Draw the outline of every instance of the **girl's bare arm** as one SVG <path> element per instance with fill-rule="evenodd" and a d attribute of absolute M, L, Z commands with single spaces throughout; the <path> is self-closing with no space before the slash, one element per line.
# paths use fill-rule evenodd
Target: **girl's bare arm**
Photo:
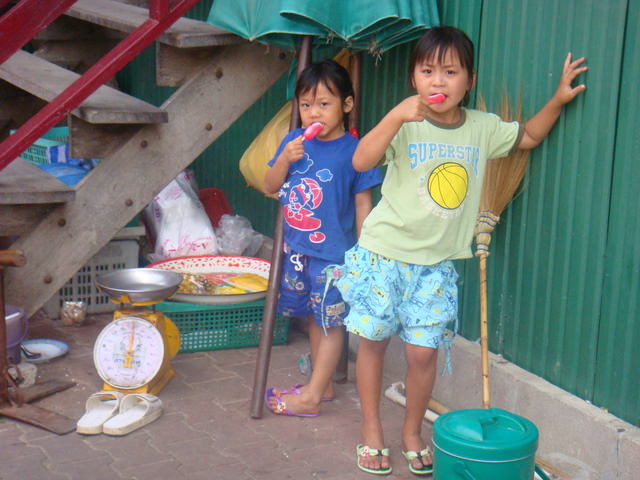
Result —
<path fill-rule="evenodd" d="M 532 149 L 541 143 L 546 137 L 557 120 L 565 104 L 571 102 L 575 97 L 586 89 L 586 85 L 582 84 L 575 87 L 571 86 L 572 81 L 581 73 L 585 72 L 589 67 L 579 66 L 585 61 L 584 57 L 571 62 L 571 53 L 569 53 L 565 59 L 561 78 L 557 90 L 553 96 L 542 109 L 527 122 L 524 127 L 524 132 L 519 145 L 519 149 Z"/>
<path fill-rule="evenodd" d="M 365 219 L 371 211 L 373 207 L 372 203 L 372 199 L 371 188 L 355 194 L 355 212 L 356 234 L 357 238 L 361 237 L 360 236 L 362 225 Z"/>

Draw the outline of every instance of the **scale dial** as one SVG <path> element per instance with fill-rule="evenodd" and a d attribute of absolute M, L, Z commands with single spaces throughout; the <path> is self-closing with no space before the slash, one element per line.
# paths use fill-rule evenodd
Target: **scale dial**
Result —
<path fill-rule="evenodd" d="M 129 389 L 135 389 L 148 383 L 157 375 L 162 365 L 165 354 L 165 348 L 162 335 L 154 325 L 145 319 L 133 316 L 125 316 L 111 322 L 102 330 L 97 339 L 94 348 L 94 362 L 101 378 L 108 384 L 116 388 Z"/>

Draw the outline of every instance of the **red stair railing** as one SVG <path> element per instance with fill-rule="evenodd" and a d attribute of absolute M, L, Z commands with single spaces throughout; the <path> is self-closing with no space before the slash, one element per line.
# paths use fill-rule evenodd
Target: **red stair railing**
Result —
<path fill-rule="evenodd" d="M 9 164 L 47 131 L 58 123 L 96 90 L 119 71 L 200 0 L 151 0 L 149 8 L 149 18 L 114 47 L 80 77 L 0 144 L 0 171 Z M 5 60 L 65 11 L 78 0 L 22 0 L 0 18 L 0 61 Z M 21 35 L 20 39 L 10 40 L 11 32 L 4 29 L 12 29 Z M 55 10 L 55 14 L 49 11 L 44 15 L 42 11 L 47 11 L 44 4 L 50 5 L 50 9 Z M 46 16 L 46 20 L 34 21 L 33 17 Z M 0 8 L 7 3 L 0 0 Z M 11 40 L 11 46 L 4 43 Z"/>
<path fill-rule="evenodd" d="M 22 0 L 7 11 L 0 19 L 0 63 L 4 62 L 16 51 L 23 46 L 37 34 L 73 5 L 78 0 L 50 0 L 28 1 Z M 0 9 L 9 4 L 11 0 L 0 0 Z"/>

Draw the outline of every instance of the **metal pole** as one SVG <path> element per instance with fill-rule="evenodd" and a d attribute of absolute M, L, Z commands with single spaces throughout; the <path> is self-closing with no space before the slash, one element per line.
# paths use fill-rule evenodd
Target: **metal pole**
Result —
<path fill-rule="evenodd" d="M 276 308 L 277 304 L 282 263 L 283 243 L 283 216 L 281 207 L 278 203 L 273 243 L 274 242 L 266 300 L 262 320 L 262 325 L 255 371 L 253 390 L 250 409 L 251 418 L 261 418 L 264 404 L 264 393 L 266 389 L 267 376 L 270 362 L 270 356 L 273 338 Z M 310 64 L 312 36 L 303 36 L 298 54 L 297 78 L 303 69 Z M 300 119 L 297 101 L 294 97 L 292 104 L 290 127 L 290 131 L 300 126 Z"/>
<path fill-rule="evenodd" d="M 348 126 L 349 134 L 357 138 L 359 136 L 358 129 L 360 114 L 361 71 L 362 53 L 360 52 L 351 53 L 350 59 L 349 70 L 354 92 L 354 105 L 349 115 L 348 122 Z M 343 327 L 343 346 L 340 358 L 333 378 L 336 383 L 346 383 L 348 379 L 348 364 L 349 342 L 349 334 L 345 327 Z"/>

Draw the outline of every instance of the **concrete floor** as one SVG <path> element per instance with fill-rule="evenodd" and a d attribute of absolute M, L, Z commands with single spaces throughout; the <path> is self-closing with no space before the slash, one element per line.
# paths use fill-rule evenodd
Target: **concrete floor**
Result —
<path fill-rule="evenodd" d="M 62 436 L 4 417 L 0 418 L 0 479 L 92 479 L 228 479 L 233 480 L 330 479 L 343 480 L 372 477 L 356 469 L 355 445 L 359 442 L 359 407 L 353 379 L 353 363 L 349 365 L 348 383 L 337 385 L 337 400 L 322 405 L 322 414 L 316 418 L 283 417 L 274 415 L 266 409 L 261 419 L 250 419 L 249 410 L 257 348 L 239 349 L 180 354 L 171 362 L 178 373 L 159 394 L 164 406 L 164 413 L 158 420 L 126 436 L 114 437 L 105 435 L 83 436 L 73 432 Z M 28 337 L 59 339 L 70 345 L 68 354 L 38 367 L 38 381 L 51 379 L 74 380 L 78 385 L 34 403 L 76 420 L 84 413 L 84 404 L 90 394 L 101 389 L 102 383 L 93 365 L 92 352 L 94 342 L 100 330 L 111 319 L 111 315 L 92 315 L 82 327 L 65 327 L 41 314 L 32 320 Z M 302 332 L 291 329 L 288 344 L 273 347 L 268 384 L 284 387 L 306 380 L 298 370 L 297 359 L 308 350 L 308 340 Z M 400 452 L 400 431 L 403 407 L 383 398 L 384 424 L 394 467 L 393 478 L 404 479 L 415 478 L 408 470 Z M 431 438 L 431 426 L 425 421 L 425 437 Z M 385 378 L 385 386 L 398 379 Z"/>
<path fill-rule="evenodd" d="M 0 480 L 29 479 L 214 479 L 244 480 L 265 479 L 353 479 L 374 478 L 356 468 L 355 446 L 359 441 L 360 412 L 353 375 L 355 366 L 350 360 L 348 382 L 336 386 L 337 398 L 322 405 L 322 414 L 316 418 L 283 417 L 274 415 L 265 408 L 261 419 L 252 419 L 248 413 L 258 348 L 245 348 L 180 354 L 171 362 L 177 374 L 159 394 L 165 411 L 158 420 L 126 436 L 83 436 L 73 432 L 62 436 L 0 416 Z M 640 467 L 640 429 L 627 424 L 492 354 L 492 405 L 532 419 L 541 432 L 537 456 L 565 473 L 551 478 L 578 480 L 632 480 Z M 69 354 L 38 366 L 38 381 L 53 379 L 75 381 L 77 386 L 33 403 L 76 420 L 84 413 L 84 405 L 89 395 L 101 389 L 102 383 L 93 365 L 93 346 L 99 332 L 111 319 L 111 315 L 91 315 L 82 327 L 65 327 L 41 313 L 31 319 L 29 337 L 59 339 L 69 344 Z M 450 408 L 478 408 L 480 400 L 478 345 L 458 337 L 453 350 L 454 376 L 438 378 L 433 396 Z M 273 346 L 268 385 L 286 387 L 306 381 L 298 369 L 298 358 L 309 351 L 307 336 L 298 330 L 290 329 L 288 344 Z M 400 435 L 404 408 L 382 397 L 383 424 L 394 470 L 390 478 L 413 479 L 401 454 Z M 393 341 L 388 351 L 383 387 L 402 379 L 404 363 L 400 342 Z M 424 439 L 431 439 L 433 425 L 424 421 Z"/>

